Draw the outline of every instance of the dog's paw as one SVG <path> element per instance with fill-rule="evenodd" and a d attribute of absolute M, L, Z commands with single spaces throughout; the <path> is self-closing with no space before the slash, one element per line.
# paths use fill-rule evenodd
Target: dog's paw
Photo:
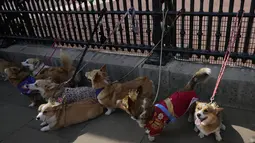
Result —
<path fill-rule="evenodd" d="M 226 130 L 226 126 L 223 124 L 221 124 L 221 128 L 222 130 Z"/>
<path fill-rule="evenodd" d="M 48 126 L 46 126 L 40 129 L 43 133 L 44 132 L 51 130 L 50 129 L 50 127 Z"/>
<path fill-rule="evenodd" d="M 35 103 L 33 102 L 27 107 L 34 107 L 35 105 Z"/>
<path fill-rule="evenodd" d="M 155 137 L 148 135 L 149 142 L 150 140 L 151 142 L 155 140 Z"/>
<path fill-rule="evenodd" d="M 144 132 L 147 134 L 151 133 L 150 132 L 148 129 Z"/>
<path fill-rule="evenodd" d="M 222 137 L 220 135 L 216 135 L 215 137 L 217 141 L 222 141 Z"/>
<path fill-rule="evenodd" d="M 106 110 L 105 115 L 109 115 L 116 110 L 112 108 L 107 108 L 107 112 Z"/>
<path fill-rule="evenodd" d="M 132 120 L 136 120 L 132 115 L 131 118 Z"/>
<path fill-rule="evenodd" d="M 198 135 L 200 138 L 204 138 L 204 134 L 200 132 Z"/>
<path fill-rule="evenodd" d="M 45 122 L 43 122 L 39 125 L 42 126 L 46 126 L 48 124 Z"/>
<path fill-rule="evenodd" d="M 196 132 L 198 132 L 198 129 L 195 125 L 194 130 Z"/>

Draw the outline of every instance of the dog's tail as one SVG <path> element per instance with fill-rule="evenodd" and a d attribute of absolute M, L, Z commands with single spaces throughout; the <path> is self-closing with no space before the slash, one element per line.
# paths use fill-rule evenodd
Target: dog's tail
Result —
<path fill-rule="evenodd" d="M 62 49 L 60 49 L 60 59 L 63 66 L 65 70 L 70 71 L 72 68 L 72 62 L 70 58 L 67 54 L 64 53 Z"/>
<path fill-rule="evenodd" d="M 195 73 L 191 79 L 184 88 L 185 92 L 186 91 L 194 90 L 195 86 L 200 83 L 204 82 L 209 76 L 211 73 L 211 69 L 209 68 L 201 68 L 200 70 Z"/>

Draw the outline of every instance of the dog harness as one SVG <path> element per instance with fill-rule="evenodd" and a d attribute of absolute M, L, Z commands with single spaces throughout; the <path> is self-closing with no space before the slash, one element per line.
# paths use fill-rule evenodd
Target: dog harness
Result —
<path fill-rule="evenodd" d="M 65 88 L 61 96 L 57 98 L 57 100 L 59 103 L 63 103 L 63 102 L 67 104 L 79 101 L 87 98 L 91 98 L 96 99 L 96 97 L 95 90 L 93 88 L 89 87 L 77 87 L 75 88 Z"/>
<path fill-rule="evenodd" d="M 17 87 L 20 91 L 22 94 L 26 95 L 30 95 L 30 94 L 32 91 L 26 88 L 24 88 L 25 85 L 35 83 L 36 79 L 34 77 L 30 76 L 27 77 L 17 85 Z"/>
<path fill-rule="evenodd" d="M 173 122 L 178 118 L 186 113 L 189 108 L 194 102 L 198 100 L 197 96 L 195 92 L 196 91 L 183 91 L 181 92 L 176 92 L 171 95 L 171 96 L 164 100 L 159 102 L 160 103 L 155 104 L 155 108 L 153 116 L 151 120 L 146 124 L 145 128 L 146 128 L 150 131 L 149 134 L 151 136 L 155 136 L 161 133 L 166 123 Z M 171 112 L 174 112 L 174 115 L 171 114 Z"/>
<path fill-rule="evenodd" d="M 97 97 L 99 95 L 104 88 L 98 88 L 100 89 L 96 89 L 95 93 Z"/>

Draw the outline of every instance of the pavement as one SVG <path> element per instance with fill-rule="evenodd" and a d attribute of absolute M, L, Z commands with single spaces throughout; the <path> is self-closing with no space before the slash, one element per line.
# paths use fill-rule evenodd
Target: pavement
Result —
<path fill-rule="evenodd" d="M 2 93 L 0 103 L 0 143 L 54 143 L 68 143 L 72 142 L 77 143 L 145 143 L 149 142 L 145 134 L 143 129 L 139 128 L 137 124 L 125 113 L 122 111 L 117 111 L 109 116 L 103 115 L 93 120 L 83 123 L 75 125 L 55 131 L 45 132 L 41 132 L 39 125 L 41 122 L 34 120 L 38 110 L 28 107 L 29 101 L 27 97 L 20 95 L 16 88 L 12 86 L 9 82 L 0 81 L 0 90 Z M 241 110 L 225 107 L 224 114 L 224 123 L 227 127 L 226 131 L 222 131 L 223 143 L 248 143 L 250 138 L 255 135 L 255 116 L 254 111 Z M 212 143 L 216 142 L 213 135 L 200 139 L 197 134 L 193 130 L 193 125 L 187 122 L 187 117 L 182 117 L 174 123 L 170 124 L 166 127 L 161 135 L 156 138 L 156 143 L 165 143 L 169 142 L 176 143 L 185 143 L 189 142 L 204 143 Z"/>

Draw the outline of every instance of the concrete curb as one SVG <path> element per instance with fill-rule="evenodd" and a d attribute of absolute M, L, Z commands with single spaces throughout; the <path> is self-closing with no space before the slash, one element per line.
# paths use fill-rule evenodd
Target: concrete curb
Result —
<path fill-rule="evenodd" d="M 255 70 L 238 68 L 227 67 L 220 85 L 215 99 L 220 105 L 231 107 L 251 110 L 255 111 L 255 105 L 254 107 L 255 99 Z M 172 61 L 163 67 L 162 78 L 160 90 L 160 94 L 159 99 L 163 99 L 183 86 L 199 68 L 203 67 L 207 67 L 212 69 L 212 74 L 210 79 L 204 84 L 197 87 L 197 92 L 200 97 L 202 101 L 208 101 L 211 95 L 215 85 L 218 74 L 220 70 L 220 66 L 216 65 L 198 64 L 190 62 Z M 88 52 L 84 59 L 84 63 L 86 62 L 90 63 L 85 67 L 84 71 L 88 71 L 106 64 L 109 76 L 112 81 L 119 79 L 132 69 L 135 65 L 143 59 L 143 57 L 98 53 L 95 56 L 92 61 L 88 61 L 95 52 Z M 13 45 L 8 48 L 4 49 L 0 49 L 0 57 L 6 59 L 13 60 L 16 62 L 20 62 L 28 58 L 35 57 L 43 59 L 45 55 L 49 57 L 53 50 L 50 46 L 40 45 Z M 128 76 L 125 80 L 129 80 L 139 76 L 147 76 L 152 80 L 157 88 L 158 76 L 158 66 L 150 65 L 143 65 L 138 67 L 135 71 Z M 75 58 L 83 51 L 78 49 L 64 49 L 64 52 L 67 52 L 74 61 L 75 59 L 75 64 L 77 64 L 79 56 L 76 61 Z M 59 48 L 55 53 L 52 58 L 52 64 L 55 66 L 60 65 L 59 58 Z"/>

